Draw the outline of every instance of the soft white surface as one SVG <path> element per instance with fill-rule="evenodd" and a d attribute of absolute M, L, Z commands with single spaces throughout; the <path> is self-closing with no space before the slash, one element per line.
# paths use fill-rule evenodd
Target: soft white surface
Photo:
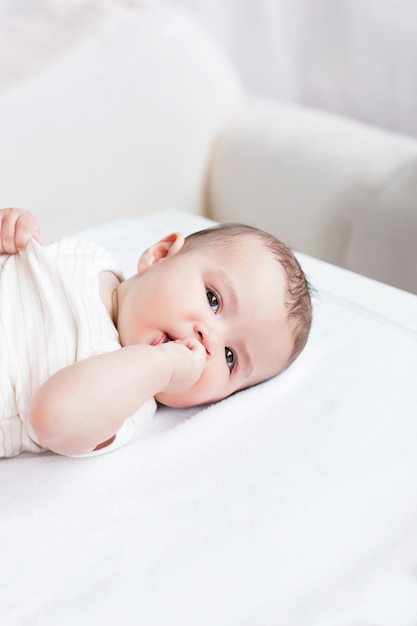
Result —
<path fill-rule="evenodd" d="M 320 293 L 315 302 L 315 320 L 309 345 L 293 366 L 281 376 L 205 409 L 161 410 L 143 438 L 114 453 L 91 459 L 74 460 L 49 454 L 41 457 L 27 455 L 1 462 L 0 497 L 0 622 L 5 625 L 142 624 L 149 626 L 384 626 L 414 626 L 417 618 L 417 422 L 416 418 L 417 324 L 400 315 L 402 303 L 417 313 L 417 297 L 402 293 L 301 256 L 304 267 Z M 99 227 L 86 234 L 113 251 L 130 274 L 141 249 L 170 230 L 195 230 L 203 221 L 196 216 L 168 213 L 140 221 L 121 221 Z M 379 294 L 370 304 L 360 294 L 364 287 Z M 399 309 L 391 315 L 389 301 L 398 297 Z"/>

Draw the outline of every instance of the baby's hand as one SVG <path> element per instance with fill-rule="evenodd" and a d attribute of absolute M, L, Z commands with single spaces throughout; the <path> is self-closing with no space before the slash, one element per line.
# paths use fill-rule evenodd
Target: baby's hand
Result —
<path fill-rule="evenodd" d="M 0 253 L 15 254 L 20 250 L 24 250 L 29 238 L 32 237 L 37 241 L 42 244 L 39 227 L 36 218 L 29 212 L 22 209 L 10 208 L 0 209 Z"/>
<path fill-rule="evenodd" d="M 204 369 L 206 362 L 206 351 L 203 345 L 197 340 L 189 337 L 188 339 L 173 341 L 155 347 L 163 352 L 167 357 L 171 359 L 172 371 L 171 378 L 169 384 L 161 391 L 171 393 L 178 393 L 186 390 L 198 381 Z"/>

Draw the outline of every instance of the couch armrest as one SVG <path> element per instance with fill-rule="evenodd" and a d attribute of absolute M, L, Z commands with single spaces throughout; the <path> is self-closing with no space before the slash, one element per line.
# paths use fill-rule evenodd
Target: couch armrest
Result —
<path fill-rule="evenodd" d="M 267 99 L 252 98 L 219 141 L 212 163 L 208 183 L 208 215 L 219 221 L 243 221 L 270 231 L 299 251 L 407 290 L 417 292 L 417 248 L 415 241 L 417 230 L 417 213 L 415 206 L 417 195 L 417 141 L 343 118 L 295 105 L 278 103 Z"/>

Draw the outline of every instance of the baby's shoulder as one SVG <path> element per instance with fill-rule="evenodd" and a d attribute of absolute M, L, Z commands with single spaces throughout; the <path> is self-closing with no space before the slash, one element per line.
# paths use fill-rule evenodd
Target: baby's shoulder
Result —
<path fill-rule="evenodd" d="M 69 256 L 93 258 L 98 258 L 113 259 L 111 254 L 101 246 L 94 242 L 89 240 L 81 239 L 70 237 L 66 237 L 51 242 L 46 245 L 45 248 L 48 252 L 61 257 Z"/>
<path fill-rule="evenodd" d="M 119 265 L 112 255 L 105 249 L 94 242 L 88 240 L 72 238 L 64 238 L 51 243 L 46 246 L 48 253 L 53 255 L 59 262 L 78 272 L 86 272 L 91 271 L 95 274 L 99 275 L 104 272 L 113 273 L 119 281 L 123 279 L 122 272 Z"/>

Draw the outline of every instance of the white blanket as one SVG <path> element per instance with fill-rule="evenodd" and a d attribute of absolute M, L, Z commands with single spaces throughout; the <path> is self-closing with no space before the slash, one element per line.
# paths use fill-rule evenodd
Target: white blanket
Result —
<path fill-rule="evenodd" d="M 25 455 L 0 462 L 0 624 L 37 626 L 140 624 L 152 626 L 414 626 L 417 622 L 417 298 L 299 255 L 319 294 L 315 299 L 315 315 L 311 338 L 301 357 L 282 376 L 206 408 L 184 410 L 160 409 L 144 437 L 118 451 L 92 459 L 71 459 L 52 455 Z M 129 276 L 134 270 L 141 249 L 171 230 L 199 228 L 205 221 L 195 216 L 169 212 L 146 219 L 119 221 L 84 232 L 120 259 Z M 384 306 L 360 300 L 363 290 L 386 298 Z"/>

